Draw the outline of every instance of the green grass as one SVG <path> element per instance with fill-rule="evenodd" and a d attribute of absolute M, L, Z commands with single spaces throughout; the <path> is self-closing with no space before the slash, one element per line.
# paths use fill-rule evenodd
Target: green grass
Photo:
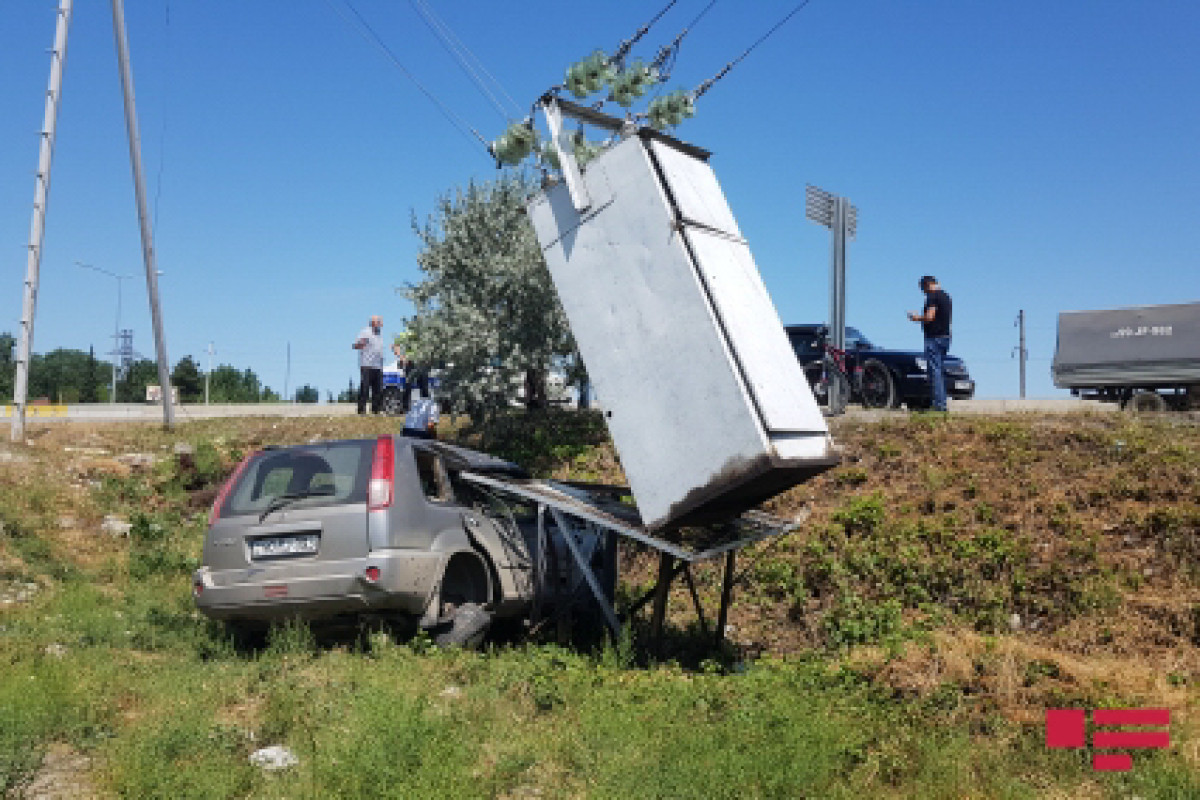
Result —
<path fill-rule="evenodd" d="M 1048 751 L 1039 724 L 1010 722 L 978 683 L 945 679 L 928 691 L 904 691 L 878 677 L 891 666 L 902 668 L 905 647 L 934 647 L 929 629 L 958 623 L 1001 633 L 1012 611 L 1064 622 L 1113 610 L 1123 585 L 1136 579 L 1104 561 L 1104 541 L 1086 515 L 1091 506 L 1160 496 L 1164 462 L 1185 494 L 1198 463 L 1193 449 L 1165 443 L 1160 433 L 1138 427 L 1079 431 L 1072 460 L 1130 463 L 1119 487 L 1108 473 L 1078 495 L 1043 496 L 1050 479 L 1020 472 L 1054 449 L 1025 423 L 987 420 L 965 423 L 933 416 L 872 432 L 862 451 L 890 465 L 905 460 L 911 437 L 954 435 L 972 424 L 1015 479 L 1001 491 L 953 460 L 889 474 L 910 481 L 911 495 L 895 495 L 869 462 L 830 475 L 838 498 L 808 530 L 747 564 L 753 579 L 738 589 L 738 602 L 763 609 L 780 629 L 802 619 L 816 642 L 803 656 L 745 659 L 728 650 L 684 668 L 625 642 L 590 654 L 552 645 L 511 646 L 480 653 L 436 650 L 423 638 L 399 642 L 380 632 L 333 640 L 294 624 L 275 629 L 258 649 L 236 646 L 225 629 L 196 614 L 187 585 L 204 529 L 204 511 L 193 497 L 213 490 L 241 452 L 262 443 L 260 431 L 216 442 L 214 426 L 188 428 L 196 460 L 187 468 L 166 457 L 152 470 L 105 480 L 90 493 L 91 515 L 119 514 L 134 524 L 127 539 L 101 540 L 111 552 L 79 561 L 67 559 L 57 534 L 64 493 L 48 482 L 21 496 L 0 484 L 0 579 L 39 582 L 32 600 L 0 611 L 0 794 L 20 793 L 54 743 L 89 756 L 93 788 L 103 797 L 408 798 L 1026 798 L 1075 796 L 1165 798 L 1200 798 L 1200 780 L 1179 751 L 1135 753 L 1133 773 L 1096 777 L 1084 751 Z M 510 421 L 484 432 L 490 449 L 546 471 L 574 464 L 589 470 L 603 445 L 602 420 L 552 415 L 557 434 L 525 437 L 526 421 Z M 1123 511 L 1112 536 L 1137 536 L 1194 581 L 1196 508 L 1183 502 Z M 1030 659 L 1018 673 L 1030 691 L 1079 700 L 1053 658 Z M 279 743 L 297 753 L 298 766 L 266 774 L 248 761 L 255 749 Z M 1037 506 L 1038 536 L 1011 523 L 1011 505 Z M 1200 643 L 1200 604 L 1175 623 Z M 1049 559 L 1033 558 L 1037 537 L 1053 534 L 1058 551 Z M 1099 685 L 1086 692 L 1135 706 L 1140 699 Z M 1187 691 L 1197 678 L 1182 665 L 1170 685 Z M 146 431 L 146 449 L 168 452 L 161 434 Z M 718 587 L 702 572 L 697 580 L 707 601 Z M 970 667 L 992 675 L 985 652 Z M 878 651 L 868 669 L 855 654 Z"/>

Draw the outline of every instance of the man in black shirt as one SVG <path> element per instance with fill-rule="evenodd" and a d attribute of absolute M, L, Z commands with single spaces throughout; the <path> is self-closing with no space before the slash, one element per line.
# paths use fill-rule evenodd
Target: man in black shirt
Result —
<path fill-rule="evenodd" d="M 931 395 L 931 406 L 933 410 L 945 412 L 947 407 L 944 367 L 944 361 L 949 349 L 951 337 L 952 303 L 950 296 L 943 291 L 935 278 L 927 275 L 920 278 L 919 285 L 927 297 L 922 313 L 908 312 L 908 319 L 922 324 L 924 336 L 924 349 L 929 375 Z"/>

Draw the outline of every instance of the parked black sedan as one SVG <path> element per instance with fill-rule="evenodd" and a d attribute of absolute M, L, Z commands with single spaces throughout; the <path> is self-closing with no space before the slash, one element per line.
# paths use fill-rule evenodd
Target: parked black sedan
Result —
<path fill-rule="evenodd" d="M 856 328 L 848 326 L 845 330 L 846 350 L 846 369 L 850 377 L 850 399 L 867 407 L 898 407 L 903 403 L 911 409 L 922 409 L 930 407 L 930 391 L 928 365 L 923 352 L 882 349 L 873 344 Z M 800 324 L 785 326 L 788 337 L 819 402 L 824 402 L 821 385 L 822 333 L 826 326 L 822 324 Z M 947 355 L 944 372 L 947 396 L 956 399 L 970 399 L 974 394 L 975 386 L 962 359 Z"/>

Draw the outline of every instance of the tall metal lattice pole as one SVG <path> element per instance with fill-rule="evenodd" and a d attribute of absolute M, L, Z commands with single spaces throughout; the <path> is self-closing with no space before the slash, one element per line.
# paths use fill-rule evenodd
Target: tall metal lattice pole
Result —
<path fill-rule="evenodd" d="M 170 367 L 163 328 L 157 280 L 153 236 L 148 209 L 140 152 L 140 141 L 134 96 L 133 78 L 129 60 L 128 45 L 123 9 L 123 0 L 112 0 L 113 26 L 122 85 L 131 161 L 149 298 L 163 408 L 164 425 L 169 429 L 173 424 L 173 409 L 170 379 Z"/>
<path fill-rule="evenodd" d="M 34 205 L 27 259 L 27 272 L 24 288 L 20 336 L 17 352 L 13 402 L 15 407 L 11 425 L 11 440 L 15 442 L 24 440 L 25 416 L 27 401 L 29 363 L 32 345 L 35 312 L 50 181 L 50 172 L 65 63 L 68 31 L 72 12 L 72 0 L 61 0 L 58 11 L 55 40 L 51 56 L 51 69 L 41 138 Z"/>

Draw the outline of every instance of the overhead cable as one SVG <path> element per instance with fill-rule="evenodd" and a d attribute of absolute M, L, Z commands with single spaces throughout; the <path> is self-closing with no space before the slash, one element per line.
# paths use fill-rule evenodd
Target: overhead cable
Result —
<path fill-rule="evenodd" d="M 456 60 L 462 70 L 504 118 L 522 113 L 520 107 L 503 86 L 486 68 L 481 61 L 454 32 L 434 11 L 426 0 L 409 0 L 410 4 L 446 51 Z M 509 106 L 505 107 L 485 82 L 485 78 L 507 99 Z"/>
<path fill-rule="evenodd" d="M 787 22 L 797 13 L 809 4 L 810 0 L 800 0 L 802 1 L 735 59 L 730 62 L 715 75 L 700 85 L 691 93 L 693 100 L 698 99 L 716 83 Z"/>
<path fill-rule="evenodd" d="M 677 0 L 670 0 L 650 21 L 643 26 L 629 39 L 623 41 L 609 60 L 610 63 L 619 64 L 631 50 L 634 45 L 652 28 L 670 8 L 674 6 Z"/>
<path fill-rule="evenodd" d="M 682 41 L 690 31 L 708 12 L 714 6 L 718 0 L 710 0 L 697 16 L 683 28 L 670 45 L 666 45 L 659 50 L 651 64 L 651 68 L 659 70 L 659 79 L 661 83 L 668 80 Z M 671 66 L 666 66 L 669 60 Z"/>
<path fill-rule="evenodd" d="M 436 106 L 447 120 L 458 129 L 461 134 L 470 141 L 472 135 L 488 149 L 489 144 L 475 129 L 466 123 L 444 104 L 409 71 L 370 25 L 348 0 L 343 0 L 344 5 L 353 13 L 355 20 L 351 20 L 333 0 L 326 0 L 326 4 L 337 13 L 367 41 L 380 49 L 396 68 L 400 71 Z"/>

